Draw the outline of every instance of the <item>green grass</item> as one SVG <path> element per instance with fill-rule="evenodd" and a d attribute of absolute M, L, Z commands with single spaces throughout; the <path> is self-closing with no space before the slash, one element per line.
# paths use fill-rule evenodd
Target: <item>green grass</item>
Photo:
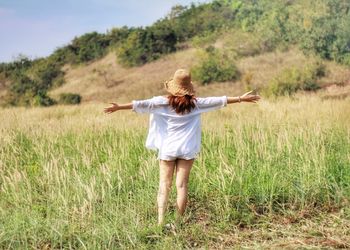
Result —
<path fill-rule="evenodd" d="M 156 197 L 158 185 L 158 164 L 155 153 L 143 147 L 147 131 L 147 116 L 139 116 L 130 112 L 121 112 L 108 116 L 101 113 L 103 106 L 86 105 L 78 107 L 59 106 L 46 109 L 27 109 L 21 108 L 0 110 L 0 173 L 0 248 L 76 248 L 83 249 L 140 248 L 179 248 L 233 246 L 244 244 L 250 247 L 264 247 L 267 241 L 282 247 L 285 242 L 296 242 L 294 238 L 316 240 L 305 244 L 312 246 L 341 247 L 350 245 L 335 245 L 334 240 L 349 240 L 350 212 L 347 208 L 350 194 L 350 112 L 348 100 L 332 100 L 322 101 L 317 98 L 300 97 L 294 100 L 283 99 L 273 103 L 263 101 L 257 105 L 235 105 L 203 116 L 203 135 L 202 152 L 191 173 L 189 203 L 185 218 L 186 223 L 174 231 L 156 227 Z M 174 206 L 175 190 L 173 190 L 166 220 L 170 222 L 174 221 Z M 325 228 L 331 230 L 333 242 L 324 244 Z M 302 235 L 295 234 L 303 228 L 303 223 L 309 225 L 309 230 Z M 290 231 L 284 233 L 283 223 L 290 227 Z M 335 218 L 328 222 L 335 211 Z M 279 233 L 274 233 L 279 226 Z"/>

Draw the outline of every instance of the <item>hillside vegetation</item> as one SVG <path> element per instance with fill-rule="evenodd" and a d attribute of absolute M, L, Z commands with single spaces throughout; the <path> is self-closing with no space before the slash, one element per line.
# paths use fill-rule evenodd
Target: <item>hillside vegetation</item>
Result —
<path fill-rule="evenodd" d="M 147 27 L 127 27 L 113 28 L 104 34 L 93 32 L 74 38 L 70 44 L 57 49 L 49 57 L 32 60 L 22 56 L 13 62 L 0 64 L 0 94 L 3 105 L 39 105 L 48 106 L 57 103 L 65 103 L 67 94 L 72 96 L 71 100 L 81 100 L 74 93 L 82 95 L 84 101 L 93 100 L 101 100 L 100 94 L 108 92 L 106 98 L 110 96 L 110 87 L 119 92 L 112 96 L 133 97 L 132 91 L 128 92 L 127 88 L 122 89 L 123 83 L 136 89 L 146 89 L 142 85 L 143 80 L 151 87 L 147 79 L 154 78 L 152 88 L 158 89 L 158 85 L 169 77 L 179 67 L 190 67 L 193 71 L 194 80 L 200 85 L 206 85 L 217 82 L 226 82 L 222 86 L 218 85 L 211 89 L 223 88 L 227 90 L 227 83 L 241 82 L 235 88 L 240 89 L 258 88 L 269 96 L 290 95 L 297 91 L 315 91 L 326 85 L 335 84 L 340 87 L 348 85 L 349 72 L 343 69 L 350 64 L 350 1 L 344 0 L 291 1 L 287 0 L 261 1 L 217 0 L 209 3 L 186 6 L 175 5 L 166 16 Z M 306 71 L 287 64 L 287 68 L 280 71 L 266 72 L 271 77 L 266 77 L 264 71 L 256 72 L 247 71 L 239 66 L 250 60 L 252 64 L 259 64 L 255 60 L 266 55 L 267 63 L 261 67 L 267 67 L 271 53 L 277 53 L 279 60 L 287 61 L 282 57 L 303 54 L 301 61 L 295 63 L 300 66 L 302 62 L 307 62 Z M 76 78 L 85 67 L 85 73 L 76 89 L 71 87 L 80 80 Z M 168 70 L 162 72 L 150 69 L 156 65 Z M 263 85 L 257 84 L 260 80 L 259 74 L 266 79 Z M 143 91 L 136 97 L 144 97 L 148 92 Z M 328 61 L 333 63 L 331 69 L 327 68 Z M 170 62 L 174 57 L 179 59 L 176 63 Z M 184 55 L 188 53 L 193 53 L 192 58 Z M 90 84 L 95 79 L 101 79 L 94 84 Z M 59 92 L 64 96 L 54 96 Z M 95 89 L 102 92 L 92 93 Z M 189 59 L 180 59 L 181 55 Z M 110 60 L 108 66 L 103 63 Z M 132 72 L 134 77 L 126 75 Z M 47 93 L 52 90 L 53 96 Z M 100 66 L 94 68 L 91 64 Z M 86 90 L 83 86 L 91 88 Z M 65 88 L 69 93 L 63 92 Z"/>

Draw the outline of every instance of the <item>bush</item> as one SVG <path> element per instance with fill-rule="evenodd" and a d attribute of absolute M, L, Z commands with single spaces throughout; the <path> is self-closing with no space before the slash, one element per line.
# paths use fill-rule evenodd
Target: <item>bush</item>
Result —
<path fill-rule="evenodd" d="M 219 36 L 220 35 L 215 32 L 206 32 L 202 34 L 194 37 L 191 40 L 191 45 L 196 48 L 202 48 L 209 45 L 209 44 L 213 44 L 217 39 Z"/>
<path fill-rule="evenodd" d="M 118 61 L 123 65 L 128 67 L 141 65 L 154 60 L 158 59 L 161 55 L 173 52 L 177 49 L 176 48 L 177 38 L 169 22 L 165 20 L 163 21 L 159 21 L 153 25 L 145 29 L 141 28 L 135 30 L 131 32 L 125 42 L 121 44 L 117 51 Z"/>
<path fill-rule="evenodd" d="M 13 72 L 12 76 L 11 77 L 13 81 L 11 85 L 9 87 L 10 92 L 20 95 L 24 94 L 27 92 L 35 92 L 35 82 L 30 78 L 23 72 L 20 70 Z"/>
<path fill-rule="evenodd" d="M 217 82 L 232 81 L 238 79 L 240 74 L 235 64 L 234 56 L 229 53 L 219 51 L 211 47 L 205 52 L 201 55 L 202 58 L 198 64 L 192 68 L 193 79 L 198 81 L 202 84 L 207 84 L 217 80 Z"/>
<path fill-rule="evenodd" d="M 106 38 L 110 41 L 110 45 L 118 46 L 119 45 L 126 40 L 130 33 L 133 29 L 126 26 L 124 26 L 120 28 L 113 28 L 109 31 L 107 31 Z"/>
<path fill-rule="evenodd" d="M 126 40 L 117 50 L 117 52 L 118 62 L 127 67 L 138 66 L 136 65 L 141 65 L 147 62 L 147 53 L 145 45 L 144 47 L 144 42 L 146 35 L 145 31 L 143 29 L 139 29 L 130 33 L 130 34 Z"/>
<path fill-rule="evenodd" d="M 107 37 L 105 35 L 97 33 L 98 32 L 91 32 L 93 33 L 88 33 L 73 40 L 72 43 L 69 48 L 72 50 L 77 57 L 77 63 L 87 62 L 101 57 L 105 55 L 106 49 L 109 45 L 109 40 L 105 38 Z"/>
<path fill-rule="evenodd" d="M 206 33 L 210 33 L 215 31 L 219 29 L 225 25 L 229 25 L 234 18 L 234 14 L 229 7 L 226 6 L 219 1 L 215 1 L 212 3 L 208 3 L 202 4 L 197 6 L 193 4 L 189 7 L 184 7 L 178 6 L 173 9 L 168 18 L 179 42 L 182 42 L 187 40 L 192 37 L 199 35 L 200 36 Z"/>
<path fill-rule="evenodd" d="M 26 58 L 22 58 L 8 65 L 6 71 L 11 81 L 8 90 L 9 90 L 6 99 L 6 103 L 10 105 L 39 106 L 49 106 L 55 104 L 54 100 L 47 96 L 47 91 L 52 87 L 55 80 L 63 80 L 63 73 L 61 70 L 61 65 L 56 62 L 51 56 L 47 58 L 43 58 L 30 61 Z"/>
<path fill-rule="evenodd" d="M 100 58 L 106 54 L 107 49 L 115 38 L 113 34 L 110 33 L 106 35 L 95 32 L 90 32 L 92 33 L 87 33 L 79 37 L 75 37 L 69 45 L 63 47 L 57 48 L 54 52 L 50 57 L 53 61 L 61 66 L 66 63 L 76 64 L 88 62 Z"/>
<path fill-rule="evenodd" d="M 309 91 L 315 91 L 321 88 L 320 85 L 313 81 L 309 81 L 311 82 L 307 82 L 303 84 L 302 90 Z"/>
<path fill-rule="evenodd" d="M 285 70 L 271 81 L 269 84 L 268 89 L 268 95 L 280 96 L 281 95 L 290 95 L 300 89 L 301 83 L 302 82 L 300 69 L 292 68 L 291 69 L 287 69 Z"/>
<path fill-rule="evenodd" d="M 309 65 L 304 69 L 296 68 L 297 67 L 292 68 L 288 68 L 284 70 L 278 75 L 274 78 L 272 80 L 264 91 L 265 95 L 270 96 L 276 96 L 291 95 L 300 90 L 310 91 L 314 91 L 320 88 L 317 82 L 317 80 L 325 75 L 325 65 L 318 63 L 313 64 Z"/>
<path fill-rule="evenodd" d="M 281 7 L 276 7 L 267 14 L 262 17 L 259 23 L 256 24 L 255 30 L 256 34 L 258 34 L 261 41 L 261 49 L 264 51 L 272 51 L 277 48 L 281 48 L 283 49 L 287 48 L 290 43 L 289 36 L 294 30 L 289 28 L 290 23 L 288 19 L 288 14 L 284 6 L 279 6 Z"/>
<path fill-rule="evenodd" d="M 37 93 L 40 89 L 42 91 L 46 91 L 53 87 L 53 83 L 54 85 L 54 80 L 61 79 L 62 79 L 64 74 L 61 70 L 61 65 L 52 59 L 52 58 L 49 57 L 44 59 L 40 59 L 33 63 L 33 67 L 28 71 L 28 74 L 32 76 L 33 79 L 36 83 L 36 91 Z"/>
<path fill-rule="evenodd" d="M 348 54 L 343 56 L 342 59 L 342 63 L 348 66 L 350 66 L 350 53 Z"/>
<path fill-rule="evenodd" d="M 34 106 L 45 106 L 45 107 L 54 105 L 55 103 L 56 105 L 56 101 L 49 97 L 46 92 L 42 91 L 35 95 L 31 102 L 31 105 Z"/>
<path fill-rule="evenodd" d="M 350 13 L 345 9 L 350 10 L 350 2 L 343 2 L 344 6 L 341 7 L 341 1 L 326 1 L 326 5 L 328 9 L 327 15 L 318 16 L 311 19 L 311 23 L 310 28 L 304 30 L 304 34 L 300 42 L 300 46 L 306 54 L 314 53 L 325 59 L 335 60 L 337 62 L 349 65 L 350 49 Z"/>
<path fill-rule="evenodd" d="M 61 104 L 80 104 L 82 98 L 81 97 L 79 94 L 69 93 L 62 93 L 64 94 L 60 94 L 58 103 Z"/>
<path fill-rule="evenodd" d="M 332 59 L 332 48 L 337 38 L 336 38 L 335 34 L 337 23 L 336 21 L 326 17 L 322 17 L 315 20 L 314 19 L 311 27 L 303 38 L 301 42 L 301 47 L 305 53 L 309 54 L 310 52 L 318 55 L 325 59 Z"/>

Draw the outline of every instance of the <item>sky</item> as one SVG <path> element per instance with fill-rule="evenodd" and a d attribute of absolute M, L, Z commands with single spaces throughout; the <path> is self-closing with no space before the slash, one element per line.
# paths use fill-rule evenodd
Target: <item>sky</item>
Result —
<path fill-rule="evenodd" d="M 192 3 L 208 2 L 204 0 L 0 0 L 0 62 L 8 62 L 12 61 L 22 53 L 32 59 L 49 55 L 57 48 L 66 45 L 75 37 L 88 32 L 96 31 L 104 33 L 114 27 L 129 26 L 147 26 L 166 15 L 170 11 L 171 7 L 177 4 L 188 5 Z"/>

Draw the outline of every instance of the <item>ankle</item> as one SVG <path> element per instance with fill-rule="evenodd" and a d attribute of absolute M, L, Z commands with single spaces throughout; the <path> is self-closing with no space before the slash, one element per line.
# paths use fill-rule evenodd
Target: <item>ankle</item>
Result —
<path fill-rule="evenodd" d="M 163 225 L 164 223 L 164 219 L 162 218 L 160 219 L 159 217 L 158 221 L 158 225 Z"/>

